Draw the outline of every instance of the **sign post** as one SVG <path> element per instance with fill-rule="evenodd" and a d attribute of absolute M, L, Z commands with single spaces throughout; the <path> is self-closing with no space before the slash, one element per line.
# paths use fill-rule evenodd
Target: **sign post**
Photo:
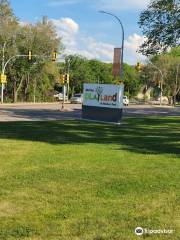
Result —
<path fill-rule="evenodd" d="M 0 76 L 1 88 L 1 103 L 3 103 L 4 99 L 4 84 L 8 83 L 7 82 L 7 76 L 5 74 L 1 74 Z"/>
<path fill-rule="evenodd" d="M 123 104 L 124 86 L 123 84 L 119 85 L 103 84 L 84 84 L 83 100 L 82 115 L 83 118 L 92 120 L 110 122 L 119 123 L 122 117 Z"/>
<path fill-rule="evenodd" d="M 1 102 L 3 105 L 4 100 L 3 97 L 4 93 L 3 95 L 4 91 L 4 84 L 2 82 L 1 87 Z"/>

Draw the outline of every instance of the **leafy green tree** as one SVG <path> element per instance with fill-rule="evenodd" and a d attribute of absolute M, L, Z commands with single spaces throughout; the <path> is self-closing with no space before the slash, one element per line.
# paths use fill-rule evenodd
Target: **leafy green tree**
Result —
<path fill-rule="evenodd" d="M 12 44 L 16 37 L 17 33 L 18 24 L 18 20 L 15 16 L 12 9 L 11 8 L 8 0 L 1 0 L 0 3 L 0 40 L 1 44 L 5 43 L 8 44 Z"/>
<path fill-rule="evenodd" d="M 136 96 L 136 95 L 140 89 L 141 84 L 139 75 L 133 66 L 127 65 L 129 64 L 124 64 L 124 80 L 125 90 L 125 94 L 129 96 L 129 97 Z"/>
<path fill-rule="evenodd" d="M 11 57 L 16 56 L 8 64 L 6 68 L 6 73 L 8 77 L 8 80 L 6 92 L 6 97 L 7 101 L 17 101 L 17 99 L 21 101 L 32 101 L 39 100 L 37 101 L 47 100 L 52 94 L 54 84 L 59 74 L 57 64 L 51 62 L 51 56 L 53 51 L 61 52 L 63 48 L 60 37 L 58 38 L 55 28 L 52 23 L 47 17 L 43 17 L 42 21 L 36 22 L 38 23 L 24 25 L 20 24 L 16 16 L 15 16 L 8 0 L 0 0 L 0 63 L 2 66 L 2 62 L 6 63 Z M 30 49 L 33 55 L 38 55 L 34 57 L 29 62 L 27 57 L 19 57 L 16 55 L 26 55 Z M 4 59 L 3 56 L 3 51 L 4 53 Z"/>
<path fill-rule="evenodd" d="M 6 72 L 8 76 L 7 93 L 9 100 L 13 99 L 16 103 L 18 96 L 20 101 L 35 101 L 36 99 L 40 101 L 44 100 L 48 95 L 49 92 L 52 91 L 54 84 L 58 74 L 58 69 L 56 65 L 51 63 L 51 59 L 52 51 L 61 51 L 63 48 L 61 41 L 57 36 L 55 29 L 52 23 L 47 18 L 33 25 L 20 25 L 11 8 L 7 0 L 1 0 L 0 5 L 0 22 L 2 23 L 0 29 L 0 39 L 1 51 L 4 47 L 4 57 L 5 55 L 4 63 L 13 56 L 20 55 L 24 55 L 28 54 L 28 51 L 31 50 L 33 55 L 37 55 L 37 57 L 33 57 L 32 61 L 28 61 L 28 57 L 16 57 L 7 65 Z M 3 61 L 2 52 L 0 60 Z M 39 95 L 36 98 L 35 94 Z"/>
<path fill-rule="evenodd" d="M 84 57 L 77 55 L 71 55 L 66 57 L 65 65 L 64 67 L 64 71 L 68 72 L 68 68 L 70 71 L 70 86 L 71 94 L 84 91 L 83 90 L 83 83 L 112 83 L 113 79 L 112 72 L 112 64 L 107 64 L 95 59 L 89 60 Z"/>
<path fill-rule="evenodd" d="M 145 37 L 147 38 L 140 48 L 140 52 L 147 56 L 157 54 L 166 51 L 170 47 L 172 48 L 178 46 L 179 42 L 180 30 L 180 10 L 179 1 L 171 0 L 151 0 L 150 4 L 148 5 L 147 9 L 140 14 L 139 25 L 142 30 Z"/>
<path fill-rule="evenodd" d="M 180 91 L 180 47 L 178 47 L 173 49 L 168 53 L 163 53 L 159 55 L 157 55 L 151 58 L 151 62 L 154 64 L 148 64 L 146 68 L 146 73 L 148 77 L 147 76 L 146 81 L 147 85 L 150 78 L 152 84 L 152 82 L 158 83 L 162 85 L 163 95 L 168 97 L 169 101 L 169 103 L 173 103 L 173 102 Z"/>
<path fill-rule="evenodd" d="M 92 82 L 99 83 L 112 83 L 113 81 L 112 68 L 112 64 L 106 63 L 104 63 L 98 60 L 94 59 L 93 60 L 89 60 L 89 65 L 91 70 Z"/>
<path fill-rule="evenodd" d="M 37 92 L 38 89 L 43 91 L 43 93 L 37 96 L 42 96 L 41 101 L 48 97 L 50 89 L 52 91 L 55 81 L 58 76 L 58 69 L 56 64 L 51 62 L 52 55 L 52 51 L 59 49 L 60 44 L 60 39 L 56 37 L 56 32 L 51 22 L 47 20 L 45 23 L 45 21 L 39 22 L 35 25 L 25 26 L 23 30 L 26 32 L 24 41 L 21 44 L 21 52 L 28 52 L 28 50 L 32 50 L 33 55 L 37 55 L 37 57 L 33 57 L 32 61 L 30 62 L 26 59 L 23 61 L 27 63 L 25 75 L 26 75 L 24 83 L 26 91 L 24 91 L 24 96 L 26 95 L 25 99 L 28 100 L 27 95 L 32 96 L 32 92 L 31 91 L 33 82 L 33 102 L 36 99 L 40 100 L 39 97 L 35 98 L 34 93 Z M 29 77 L 36 79 L 36 84 L 38 81 L 38 85 L 35 92 L 34 88 L 35 86 L 33 81 L 28 81 Z M 20 59 L 22 64 L 24 62 Z M 38 79 L 42 79 L 39 82 Z M 41 66 L 41 68 L 38 67 Z"/>
<path fill-rule="evenodd" d="M 77 55 L 69 55 L 71 56 L 67 56 L 65 60 L 65 68 L 67 72 L 69 67 L 70 77 L 70 84 L 71 94 L 73 94 L 77 92 L 82 92 L 83 90 L 83 83 L 88 82 L 92 82 L 92 78 L 90 69 L 88 63 L 87 59 L 81 56 Z"/>
<path fill-rule="evenodd" d="M 70 82 L 71 94 L 81 92 L 83 91 L 83 83 L 107 83 L 114 84 L 115 82 L 114 75 L 113 77 L 112 71 L 112 67 L 113 67 L 111 63 L 105 63 L 95 59 L 89 60 L 81 56 L 75 55 L 71 55 L 66 57 L 65 66 L 64 64 L 60 64 L 59 68 L 63 69 L 62 73 L 68 72 L 68 68 L 70 71 Z M 136 95 L 140 87 L 140 80 L 139 76 L 133 66 L 129 66 L 128 64 L 124 64 L 124 76 L 125 90 L 127 95 L 132 96 Z"/>

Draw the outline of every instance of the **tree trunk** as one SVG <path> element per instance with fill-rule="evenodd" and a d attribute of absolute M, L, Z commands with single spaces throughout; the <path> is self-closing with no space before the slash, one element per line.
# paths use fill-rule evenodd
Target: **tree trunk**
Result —
<path fill-rule="evenodd" d="M 14 95 L 13 97 L 14 99 L 13 98 L 14 101 L 12 102 L 16 103 L 18 98 L 18 93 L 21 88 L 22 84 L 24 79 L 22 78 L 18 87 L 17 88 L 16 80 L 15 78 L 14 85 L 14 90 L 13 88 L 14 92 L 13 96 Z"/>
<path fill-rule="evenodd" d="M 169 105 L 172 105 L 172 96 L 168 96 L 168 99 Z"/>
<path fill-rule="evenodd" d="M 25 101 L 27 102 L 28 100 L 28 90 L 30 79 L 29 74 L 28 72 L 27 77 L 25 83 L 24 96 Z"/>
<path fill-rule="evenodd" d="M 36 82 L 36 78 L 34 78 L 33 91 L 33 101 L 35 104 L 36 100 L 36 84 L 37 86 Z"/>
<path fill-rule="evenodd" d="M 17 101 L 17 97 L 16 84 L 16 79 L 14 79 L 13 84 L 13 103 L 16 103 Z"/>

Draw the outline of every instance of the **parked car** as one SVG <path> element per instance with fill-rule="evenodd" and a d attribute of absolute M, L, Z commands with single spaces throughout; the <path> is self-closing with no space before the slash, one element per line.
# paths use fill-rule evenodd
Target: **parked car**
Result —
<path fill-rule="evenodd" d="M 70 100 L 71 103 L 77 103 L 82 104 L 83 100 L 83 94 L 75 94 Z"/>
<path fill-rule="evenodd" d="M 53 95 L 54 97 L 55 98 L 60 101 L 63 101 L 63 94 L 62 93 L 58 93 Z M 67 101 L 67 96 L 65 96 L 65 100 Z"/>
<path fill-rule="evenodd" d="M 124 96 L 123 98 L 123 102 L 124 106 L 128 106 L 129 104 L 129 100 L 127 96 Z"/>

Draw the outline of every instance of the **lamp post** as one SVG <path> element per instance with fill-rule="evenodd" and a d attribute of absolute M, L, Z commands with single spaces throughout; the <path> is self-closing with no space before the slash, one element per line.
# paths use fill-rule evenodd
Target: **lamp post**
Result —
<path fill-rule="evenodd" d="M 122 37 L 121 52 L 122 50 L 121 55 L 121 63 L 120 76 L 120 80 L 123 80 L 124 73 L 123 66 L 124 49 L 124 28 L 122 23 L 120 19 L 120 18 L 113 14 L 108 12 L 102 11 L 98 11 L 101 13 L 105 14 L 110 15 L 117 19 L 121 27 L 122 31 Z"/>
<path fill-rule="evenodd" d="M 2 50 L 3 54 L 2 63 L 2 71 L 1 69 L 2 73 L 0 74 L 5 75 L 6 68 L 10 61 L 11 61 L 17 58 L 22 57 L 29 57 L 29 59 L 30 61 L 32 57 L 36 57 L 43 58 L 48 57 L 50 56 L 38 55 L 32 55 L 32 53 L 30 50 L 28 55 L 20 54 L 22 55 L 15 55 L 11 57 L 5 62 L 5 50 L 6 44 L 5 42 Z M 4 84 L 2 81 L 1 88 L 1 104 L 3 104 L 4 100 Z M 56 61 L 56 52 L 53 52 L 53 57 L 52 61 Z"/>
<path fill-rule="evenodd" d="M 5 53 L 6 41 L 3 46 L 2 53 L 3 53 L 2 60 L 2 69 L 1 73 L 4 74 L 4 70 L 5 60 Z M 1 103 L 3 103 L 4 99 L 3 101 L 4 93 L 4 84 L 2 81 L 1 86 Z"/>
<path fill-rule="evenodd" d="M 69 79 L 70 74 L 70 70 L 71 64 L 70 58 L 68 61 L 68 65 L 67 70 L 68 77 Z M 69 81 L 68 79 L 67 87 L 67 101 L 69 97 L 69 93 L 70 87 Z"/>
<path fill-rule="evenodd" d="M 163 74 L 161 70 L 154 64 L 150 61 L 149 63 L 156 69 L 158 70 L 161 76 L 160 87 L 160 107 L 162 104 L 162 99 L 163 85 Z"/>
<path fill-rule="evenodd" d="M 177 66 L 176 79 L 176 90 L 174 98 L 174 105 L 176 105 L 176 96 L 178 93 L 177 88 L 178 90 L 178 78 L 179 72 L 180 62 Z"/>
<path fill-rule="evenodd" d="M 2 75 L 5 75 L 6 68 L 10 61 L 18 57 L 26 57 L 29 55 L 17 55 L 10 57 L 5 63 L 4 58 L 4 47 L 3 50 L 3 54 L 2 69 Z M 1 83 L 1 104 L 5 103 L 4 102 L 4 83 Z M 36 56 L 35 54 L 34 56 Z"/>

